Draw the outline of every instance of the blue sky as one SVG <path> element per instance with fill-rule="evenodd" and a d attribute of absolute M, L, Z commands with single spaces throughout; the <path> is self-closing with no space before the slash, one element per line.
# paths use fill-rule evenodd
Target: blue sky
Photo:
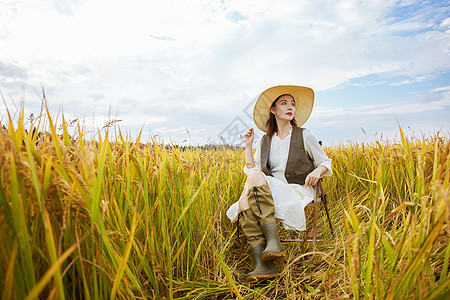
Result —
<path fill-rule="evenodd" d="M 251 117 L 252 105 L 259 93 L 272 85 L 287 84 L 308 86 L 314 89 L 316 96 L 312 115 L 305 125 L 318 139 L 330 144 L 352 141 L 369 141 L 381 137 L 398 139 L 398 122 L 409 135 L 433 134 L 439 130 L 448 136 L 450 126 L 450 1 L 302 1 L 238 1 L 189 1 L 41 0 L 32 1 L 2 0 L 0 5 L 0 90 L 9 108 L 13 113 L 23 100 L 26 114 L 39 114 L 41 104 L 40 89 L 44 86 L 49 106 L 55 116 L 62 110 L 66 119 L 80 119 L 89 130 L 102 127 L 108 119 L 118 118 L 121 129 L 135 138 L 142 129 L 144 141 L 154 136 L 167 141 L 196 144 L 228 142 L 237 143 L 239 134 L 248 127 L 254 127 Z M 5 107 L 0 108 L 0 122 L 6 122 Z"/>

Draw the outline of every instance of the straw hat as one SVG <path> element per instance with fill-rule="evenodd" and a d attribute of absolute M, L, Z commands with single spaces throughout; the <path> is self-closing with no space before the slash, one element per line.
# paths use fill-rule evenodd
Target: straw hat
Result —
<path fill-rule="evenodd" d="M 281 85 L 272 87 L 264 91 L 258 98 L 255 105 L 253 113 L 254 122 L 259 129 L 266 132 L 266 123 L 270 115 L 270 107 L 276 98 L 284 94 L 289 94 L 294 98 L 295 102 L 296 112 L 294 116 L 298 126 L 303 125 L 307 120 L 311 114 L 314 102 L 314 91 L 310 88 L 301 86 L 285 85 Z"/>

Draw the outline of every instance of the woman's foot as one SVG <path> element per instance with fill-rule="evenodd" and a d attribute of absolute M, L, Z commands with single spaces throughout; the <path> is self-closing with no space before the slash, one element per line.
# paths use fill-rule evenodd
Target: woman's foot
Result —
<path fill-rule="evenodd" d="M 259 281 L 277 277 L 278 275 L 278 269 L 272 261 L 265 262 L 261 260 L 261 255 L 265 247 L 265 244 L 259 244 L 251 247 L 252 256 L 255 264 L 255 268 L 252 272 L 248 273 L 245 280 L 246 282 L 255 281 Z"/>
<path fill-rule="evenodd" d="M 265 262 L 284 257 L 287 256 L 283 246 L 280 241 L 278 233 L 277 222 L 266 222 L 261 227 L 264 233 L 266 240 L 266 246 L 262 254 L 262 261 Z"/>

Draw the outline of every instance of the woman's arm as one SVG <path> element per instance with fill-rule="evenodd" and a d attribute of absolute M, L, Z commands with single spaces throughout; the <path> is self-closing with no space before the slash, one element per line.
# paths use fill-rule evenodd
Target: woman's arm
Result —
<path fill-rule="evenodd" d="M 322 165 L 320 165 L 310 173 L 307 176 L 305 180 L 305 187 L 309 186 L 310 185 L 312 186 L 316 184 L 322 176 L 324 174 L 328 171 L 328 170 L 329 169 Z"/>
<path fill-rule="evenodd" d="M 321 177 L 326 176 L 332 176 L 331 163 L 331 159 L 328 158 L 316 139 L 310 132 L 305 130 L 304 133 L 304 139 L 305 149 L 310 156 L 313 160 L 316 167 L 307 177 L 305 180 L 305 186 L 311 185 L 315 185 Z"/>
<path fill-rule="evenodd" d="M 246 149 L 246 167 L 250 169 L 255 167 L 255 164 L 253 156 L 253 146 L 252 146 L 254 138 L 254 133 L 253 128 L 251 128 L 245 133 L 244 137 L 243 137 Z"/>

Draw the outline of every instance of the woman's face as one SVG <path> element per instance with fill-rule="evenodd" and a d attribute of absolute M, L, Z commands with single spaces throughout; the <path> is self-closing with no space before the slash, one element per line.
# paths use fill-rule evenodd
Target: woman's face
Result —
<path fill-rule="evenodd" d="M 277 120 L 283 120 L 290 121 L 294 118 L 296 110 L 295 105 L 295 101 L 292 96 L 288 95 L 284 95 L 279 98 L 275 104 L 275 107 L 272 107 L 271 110 Z"/>

